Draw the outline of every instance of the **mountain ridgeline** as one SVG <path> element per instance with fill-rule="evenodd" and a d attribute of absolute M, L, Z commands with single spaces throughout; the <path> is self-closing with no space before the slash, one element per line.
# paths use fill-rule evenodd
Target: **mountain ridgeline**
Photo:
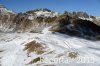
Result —
<path fill-rule="evenodd" d="M 53 11 L 50 10 L 46 8 L 33 10 L 28 11 L 24 13 L 17 13 L 10 10 L 1 5 L 0 6 L 0 32 L 3 33 L 13 33 L 15 32 L 20 33 L 29 32 L 33 33 L 40 32 L 45 28 L 50 27 L 50 29 L 49 30 L 53 32 L 57 32 L 70 35 L 72 36 L 76 36 L 81 37 L 88 39 L 100 39 L 100 19 L 95 16 L 91 16 L 89 15 L 85 12 L 71 12 L 73 13 L 65 11 L 65 13 L 61 14 L 57 12 Z"/>

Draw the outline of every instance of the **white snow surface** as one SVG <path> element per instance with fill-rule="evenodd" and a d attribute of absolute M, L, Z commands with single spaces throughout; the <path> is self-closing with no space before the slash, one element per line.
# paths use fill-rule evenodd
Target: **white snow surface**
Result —
<path fill-rule="evenodd" d="M 29 20 L 33 20 L 34 18 L 31 14 L 28 18 Z"/>
<path fill-rule="evenodd" d="M 95 18 L 98 20 L 100 20 L 100 16 L 99 16 Z"/>
<path fill-rule="evenodd" d="M 2 7 L 1 9 L 0 7 L 0 11 L 5 14 L 8 13 L 17 14 L 11 10 L 8 9 L 4 7 Z"/>
<path fill-rule="evenodd" d="M 89 17 L 90 18 L 78 17 L 81 19 L 86 20 L 93 21 L 93 19 Z"/>
<path fill-rule="evenodd" d="M 42 11 L 37 11 L 35 12 L 37 16 L 41 16 L 48 17 L 53 17 L 58 16 L 58 12 L 54 12 Z"/>
<path fill-rule="evenodd" d="M 57 66 L 100 66 L 100 41 L 91 41 L 75 37 L 70 37 L 70 36 L 58 33 L 53 33 L 47 30 L 49 29 L 45 28 L 42 33 L 0 33 L 0 65 L 3 66 L 54 66 L 52 65 Z M 27 54 L 27 51 L 25 51 L 23 50 L 25 46 L 24 46 L 25 44 L 30 42 L 34 40 L 37 40 L 35 41 L 43 43 L 47 46 L 49 50 L 42 54 L 38 55 L 37 54 L 33 52 L 34 53 L 28 54 L 30 55 L 28 58 Z M 50 58 L 57 59 L 61 59 L 62 57 L 65 62 L 67 58 L 69 60 L 72 62 L 64 63 L 61 62 L 57 63 L 47 63 L 39 62 L 32 64 L 28 64 L 30 61 L 37 57 L 39 57 L 40 56 L 44 58 L 44 59 L 49 58 L 46 60 L 50 60 Z M 68 57 L 68 52 L 73 52 L 71 51 L 78 52 L 78 56 L 77 57 L 73 59 Z"/>

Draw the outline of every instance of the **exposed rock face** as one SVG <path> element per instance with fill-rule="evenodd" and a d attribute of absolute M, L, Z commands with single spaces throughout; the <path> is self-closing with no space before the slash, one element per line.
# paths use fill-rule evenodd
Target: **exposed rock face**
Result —
<path fill-rule="evenodd" d="M 0 31 L 3 32 L 11 32 L 14 28 L 14 26 L 13 21 L 16 14 L 16 13 L 13 12 L 9 10 L 2 5 L 0 5 Z"/>
<path fill-rule="evenodd" d="M 58 19 L 60 19 L 60 20 L 57 21 L 59 22 L 59 25 L 56 25 L 51 28 L 51 31 L 61 32 L 60 33 L 68 34 L 72 36 L 79 36 L 79 37 L 83 37 L 88 39 L 94 39 L 94 37 L 96 37 L 100 35 L 100 26 L 99 26 L 95 24 L 92 21 L 89 21 L 89 20 L 83 20 L 78 18 L 74 18 L 67 15 L 62 15 L 62 18 L 60 17 Z M 60 18 L 61 18 L 61 19 Z"/>
<path fill-rule="evenodd" d="M 41 32 L 44 28 L 52 26 L 50 27 L 53 27 L 49 30 L 53 31 L 67 34 L 75 36 L 84 37 L 84 38 L 93 39 L 93 37 L 97 37 L 97 39 L 99 35 L 100 37 L 100 25 L 98 24 L 99 22 L 98 23 L 99 19 L 98 21 L 94 16 L 89 16 L 87 13 L 83 12 L 74 12 L 72 13 L 66 12 L 63 14 L 62 15 L 56 12 L 52 11 L 48 9 L 39 9 L 28 11 L 25 13 L 18 13 L 18 14 L 5 8 L 4 6 L 0 5 L 0 32 Z"/>
<path fill-rule="evenodd" d="M 43 31 L 41 30 L 48 26 L 50 26 L 50 24 L 52 24 L 57 17 L 57 13 L 55 13 L 47 9 L 42 9 L 29 11 L 25 13 L 18 13 L 18 14 L 13 12 L 9 10 L 3 6 L 0 6 L 0 31 L 3 32 L 38 32 Z"/>
<path fill-rule="evenodd" d="M 31 14 L 24 13 L 20 13 L 16 15 L 13 21 L 13 22 L 16 26 L 15 30 L 18 32 L 40 32 L 46 27 L 52 26 L 55 22 L 54 22 L 57 17 L 43 17 L 39 16 L 41 17 L 36 17 Z"/>
<path fill-rule="evenodd" d="M 37 17 L 53 17 L 61 15 L 57 12 L 52 11 L 46 8 L 40 8 L 42 9 L 31 10 L 26 12 L 27 14 L 31 14 L 34 15 L 35 19 Z"/>

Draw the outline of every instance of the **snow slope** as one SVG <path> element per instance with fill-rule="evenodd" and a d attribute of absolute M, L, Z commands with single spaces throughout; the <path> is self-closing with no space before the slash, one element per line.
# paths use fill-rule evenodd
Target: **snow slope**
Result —
<path fill-rule="evenodd" d="M 93 18 L 88 17 L 90 18 L 79 17 L 79 19 L 87 20 L 92 21 L 93 21 Z"/>
<path fill-rule="evenodd" d="M 35 12 L 37 16 L 42 16 L 49 17 L 53 17 L 58 16 L 58 13 L 57 12 L 53 12 L 43 11 L 37 11 Z"/>
<path fill-rule="evenodd" d="M 11 10 L 8 9 L 4 6 L 0 4 L 0 12 L 5 14 L 8 13 L 17 14 Z"/>
<path fill-rule="evenodd" d="M 95 18 L 98 20 L 100 20 L 100 16 L 99 16 Z"/>
<path fill-rule="evenodd" d="M 100 66 L 100 41 L 91 41 L 75 37 L 70 37 L 70 36 L 58 33 L 50 32 L 47 28 L 45 29 L 44 29 L 42 33 L 38 34 L 40 33 L 0 33 L 0 38 L 1 36 L 0 41 L 0 65 L 3 66 L 67 66 L 65 65 L 70 66 Z M 39 55 L 35 53 L 34 52 L 29 54 L 29 56 L 27 56 L 27 51 L 25 51 L 23 50 L 25 46 L 25 44 L 30 42 L 34 40 L 37 40 L 35 41 L 43 43 L 48 47 L 48 51 L 47 51 L 44 53 Z M 31 64 L 27 64 L 33 59 L 37 57 L 43 57 L 44 59 L 44 61 L 42 62 L 38 62 Z M 77 52 L 78 54 L 79 55 L 75 58 L 72 58 L 68 57 L 68 53 L 70 52 Z M 62 59 L 63 61 L 63 62 L 59 62 L 59 64 L 53 61 L 48 62 L 50 63 L 45 62 L 48 60 L 49 61 L 51 59 L 57 59 L 55 60 Z M 71 62 L 66 63 L 62 63 L 67 60 L 67 59 Z M 83 60 L 85 62 L 80 62 Z"/>

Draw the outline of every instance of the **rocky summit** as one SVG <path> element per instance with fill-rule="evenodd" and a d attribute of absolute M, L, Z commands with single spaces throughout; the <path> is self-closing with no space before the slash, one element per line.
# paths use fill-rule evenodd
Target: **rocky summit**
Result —
<path fill-rule="evenodd" d="M 100 18 L 98 17 L 89 15 L 85 12 L 71 12 L 73 13 L 65 11 L 63 14 L 57 13 L 59 12 L 52 11 L 46 8 L 42 8 L 34 10 L 31 10 L 24 13 L 16 13 L 8 9 L 2 5 L 0 5 L 0 32 L 34 32 L 32 33 L 40 32 L 46 27 L 51 27 L 50 30 L 56 32 L 58 32 L 71 35 L 74 36 L 82 37 L 90 39 L 95 39 L 92 37 L 100 38 L 97 36 L 100 36 L 100 20 L 96 18 Z"/>

